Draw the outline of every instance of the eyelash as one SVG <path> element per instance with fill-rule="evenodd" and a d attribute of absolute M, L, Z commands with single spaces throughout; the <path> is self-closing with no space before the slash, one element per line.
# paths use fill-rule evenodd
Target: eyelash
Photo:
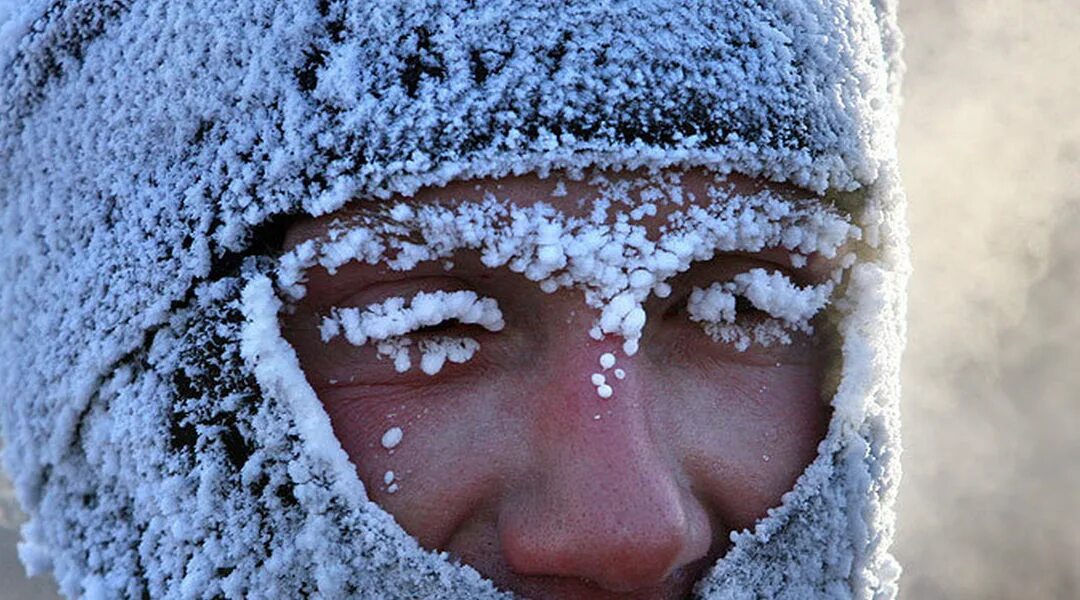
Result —
<path fill-rule="evenodd" d="M 468 328 L 484 331 L 500 331 L 504 326 L 503 317 L 496 301 L 467 290 L 450 291 L 418 292 L 409 299 L 394 297 L 363 307 L 333 308 L 320 324 L 319 331 L 323 342 L 328 343 L 343 333 L 349 344 L 357 347 L 374 346 L 379 359 L 390 357 L 397 372 L 404 373 L 413 367 L 412 355 L 414 347 L 420 354 L 420 369 L 429 375 L 438 373 L 446 362 L 461 363 L 471 360 L 479 349 L 479 343 L 470 335 L 442 335 L 455 329 Z"/>
<path fill-rule="evenodd" d="M 481 347 L 476 337 L 501 330 L 505 324 L 496 301 L 469 291 L 416 292 L 410 299 L 394 297 L 359 308 L 331 309 L 331 315 L 323 319 L 320 330 L 324 343 L 343 333 L 352 346 L 373 346 L 379 359 L 391 358 L 396 371 L 403 374 L 414 366 L 413 356 L 419 353 L 421 370 L 430 375 L 438 373 L 445 362 L 463 363 L 471 360 Z M 808 322 L 790 321 L 757 307 L 738 281 L 742 274 L 729 282 L 712 284 L 707 290 L 695 288 L 665 309 L 660 318 L 679 318 L 700 326 L 715 343 L 733 345 L 740 353 L 752 346 L 790 345 L 794 332 L 812 333 Z M 798 294 L 816 294 L 822 290 L 799 287 L 784 274 L 755 269 L 747 272 L 759 283 L 788 286 Z M 699 295 L 711 291 L 728 299 L 710 300 Z M 696 294 L 699 308 L 690 307 Z"/>
<path fill-rule="evenodd" d="M 734 294 L 736 302 L 735 307 L 735 313 L 743 318 L 747 315 L 751 315 L 768 316 L 768 313 L 757 308 L 753 304 L 745 295 L 739 294 Z M 676 302 L 669 305 L 662 316 L 665 318 L 685 318 L 689 320 L 689 311 L 688 306 L 690 295 L 688 292 Z"/>

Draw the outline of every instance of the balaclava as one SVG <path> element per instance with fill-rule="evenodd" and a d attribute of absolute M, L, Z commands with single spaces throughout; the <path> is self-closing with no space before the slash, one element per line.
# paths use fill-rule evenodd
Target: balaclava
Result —
<path fill-rule="evenodd" d="M 31 573 L 52 570 L 63 593 L 71 597 L 270 598 L 509 598 L 469 567 L 423 549 L 368 497 L 277 324 L 290 285 L 277 250 L 283 225 L 293 216 L 326 214 L 357 198 L 385 198 L 468 178 L 603 169 L 704 168 L 800 186 L 841 208 L 859 232 L 833 302 L 840 354 L 830 427 L 817 456 L 779 506 L 750 530 L 732 535 L 732 546 L 694 590 L 699 598 L 893 598 L 900 569 L 889 553 L 898 476 L 898 360 L 902 345 L 907 249 L 895 148 L 900 42 L 892 0 L 650 0 L 568 3 L 531 0 L 299 0 L 294 2 L 179 0 L 32 0 L 13 10 L 0 29 L 0 386 L 5 463 L 28 515 L 19 552 Z"/>

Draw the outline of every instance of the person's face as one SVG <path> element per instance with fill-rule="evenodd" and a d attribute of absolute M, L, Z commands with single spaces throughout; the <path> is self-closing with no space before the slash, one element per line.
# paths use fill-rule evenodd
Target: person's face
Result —
<path fill-rule="evenodd" d="M 575 288 L 546 293 L 535 283 L 506 268 L 488 269 L 475 254 L 461 253 L 450 264 L 429 261 L 403 273 L 379 264 L 347 263 L 332 276 L 319 267 L 308 271 L 307 294 L 284 322 L 286 334 L 370 496 L 426 548 L 447 551 L 506 589 L 531 598 L 681 598 L 728 547 L 730 532 L 752 527 L 789 489 L 814 456 L 831 412 L 821 393 L 826 351 L 820 335 L 795 334 L 791 344 L 753 345 L 743 351 L 711 337 L 687 316 L 686 301 L 691 290 L 757 267 L 779 271 L 804 284 L 823 281 L 833 266 L 818 255 L 796 268 L 785 249 L 719 255 L 670 280 L 673 292 L 666 298 L 649 297 L 639 351 L 627 357 L 617 335 L 598 341 L 588 333 L 599 314 Z M 317 327 L 332 307 L 368 305 L 437 290 L 469 290 L 497 301 L 506 326 L 497 332 L 452 321 L 411 335 L 468 335 L 481 345 L 470 361 L 447 364 L 434 376 L 415 368 L 400 373 L 371 347 L 353 347 L 341 337 L 324 343 Z M 416 194 L 416 204 L 442 199 L 478 200 L 485 189 L 522 206 L 541 200 L 570 215 L 589 212 L 578 203 L 594 191 L 585 182 L 568 182 L 566 195 L 551 195 L 554 181 L 522 177 L 453 185 Z M 386 211 L 384 202 L 354 204 L 343 212 L 295 224 L 287 234 L 286 247 L 324 235 L 332 222 L 358 213 Z M 705 176 L 691 172 L 681 184 L 702 199 Z M 382 437 L 392 428 L 401 428 L 402 441 L 388 449 Z M 732 180 L 737 194 L 765 187 L 749 180 Z M 602 373 L 614 393 L 604 399 L 592 379 Z M 650 224 L 652 233 L 674 206 L 661 206 Z M 599 361 L 606 352 L 617 356 L 616 365 L 605 370 Z"/>

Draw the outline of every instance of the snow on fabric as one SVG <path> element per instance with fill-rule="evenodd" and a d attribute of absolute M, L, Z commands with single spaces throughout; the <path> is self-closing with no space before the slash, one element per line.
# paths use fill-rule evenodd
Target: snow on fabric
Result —
<path fill-rule="evenodd" d="M 854 261 L 828 310 L 837 316 L 843 355 L 829 432 L 818 457 L 779 506 L 752 531 L 733 534 L 734 546 L 695 590 L 699 598 L 892 598 L 899 569 L 888 553 L 898 469 L 897 378 L 907 254 L 894 144 L 900 45 L 892 0 L 786 1 L 646 0 L 565 5 L 529 0 L 316 1 L 39 0 L 20 4 L 0 26 L 0 317 L 0 408 L 5 462 L 28 515 L 19 552 L 32 572 L 52 569 L 64 594 L 74 597 L 225 597 L 506 598 L 472 569 L 422 549 L 368 498 L 276 321 L 293 289 L 273 252 L 285 215 L 329 213 L 354 198 L 385 198 L 458 179 L 526 173 L 699 166 L 803 186 L 830 200 L 840 191 L 854 192 L 840 207 L 860 230 Z M 638 328 L 637 291 L 664 296 L 663 275 L 684 261 L 674 248 L 671 257 L 594 286 L 597 300 L 614 306 L 593 333 L 627 335 Z M 563 244 L 538 244 L 523 272 L 553 273 L 575 261 Z M 419 246 L 397 258 L 418 260 L 440 250 Z M 374 250 L 373 241 L 357 239 L 349 260 Z M 629 209 L 636 220 L 654 211 L 646 200 Z M 536 280 L 550 290 L 564 284 L 557 275 Z M 531 238 L 554 241 L 555 231 L 537 232 Z"/>

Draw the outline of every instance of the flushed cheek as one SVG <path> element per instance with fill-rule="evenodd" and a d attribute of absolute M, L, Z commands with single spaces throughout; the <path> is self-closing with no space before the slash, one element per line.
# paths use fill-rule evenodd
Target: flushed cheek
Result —
<path fill-rule="evenodd" d="M 393 515 L 400 525 L 424 546 L 430 548 L 445 548 L 457 531 L 478 518 L 498 498 L 505 471 L 511 469 L 515 449 L 505 441 L 514 435 L 515 423 L 490 410 L 481 410 L 486 392 L 479 390 L 441 390 L 436 387 L 429 390 L 369 395 L 346 402 L 333 397 L 344 393 L 320 392 L 337 436 L 366 486 L 369 497 Z"/>
<path fill-rule="evenodd" d="M 794 366 L 773 369 L 765 376 L 755 376 L 752 370 L 728 379 L 714 378 L 711 386 L 680 386 L 679 402 L 669 403 L 660 418 L 674 431 L 673 450 L 700 492 L 718 507 L 720 517 L 729 529 L 749 528 L 771 508 L 778 505 L 783 494 L 792 489 L 797 478 L 816 456 L 817 446 L 825 434 L 831 409 L 820 397 L 817 370 Z"/>

